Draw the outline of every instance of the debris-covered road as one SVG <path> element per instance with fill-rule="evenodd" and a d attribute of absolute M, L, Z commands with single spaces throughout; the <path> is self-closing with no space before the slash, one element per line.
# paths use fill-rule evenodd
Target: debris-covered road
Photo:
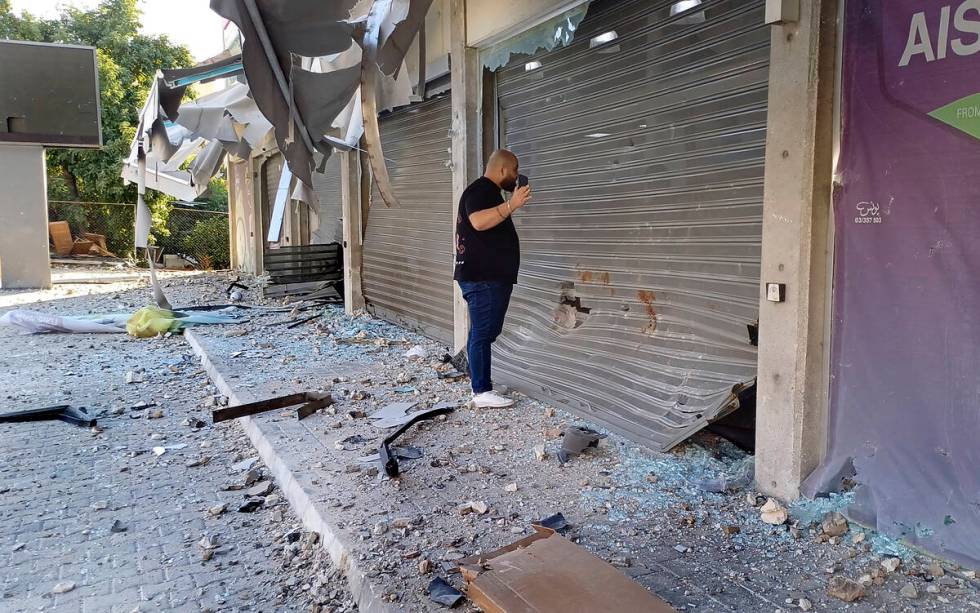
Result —
<path fill-rule="evenodd" d="M 589 422 L 524 397 L 513 409 L 475 411 L 464 407 L 468 383 L 439 377 L 444 347 L 386 323 L 322 307 L 298 313 L 255 312 L 243 324 L 198 328 L 195 332 L 231 386 L 259 399 L 301 391 L 330 392 L 338 403 L 301 421 L 278 410 L 255 418 L 276 435 L 269 440 L 289 461 L 310 499 L 333 521 L 357 562 L 390 606 L 407 611 L 440 610 L 425 591 L 435 576 L 463 588 L 455 563 L 465 556 L 488 552 L 529 534 L 531 523 L 561 511 L 571 526 L 566 535 L 683 611 L 980 611 L 974 573 L 936 562 L 834 516 L 842 501 L 826 500 L 786 507 L 756 496 L 748 483 L 753 459 L 725 441 L 702 435 L 666 454 L 651 454 L 612 434 L 562 467 L 556 458 L 564 428 Z M 319 563 L 303 559 L 321 550 L 300 532 L 285 536 L 295 524 L 279 492 L 272 492 L 251 515 L 236 512 L 244 497 L 247 472 L 232 467 L 254 454 L 235 422 L 210 427 L 210 410 L 223 401 L 181 338 L 136 339 L 57 335 L 25 337 L 0 327 L 0 367 L 7 410 L 69 401 L 106 411 L 101 435 L 60 423 L 39 425 L 26 437 L 23 425 L 0 425 L 0 490 L 7 489 L 0 507 L 0 572 L 5 572 L 0 610 L 26 608 L 84 601 L 87 586 L 130 587 L 121 578 L 165 577 L 171 587 L 165 599 L 218 610 L 307 610 L 318 602 L 339 611 L 349 602 L 321 552 Z M 402 478 L 394 480 L 359 459 L 375 451 L 384 433 L 369 416 L 398 401 L 424 408 L 446 402 L 461 406 L 454 413 L 416 426 L 396 444 L 420 449 L 421 458 L 401 460 Z M 30 307 L 64 314 L 134 309 L 147 303 L 146 288 L 112 291 L 65 299 Z M 175 304 L 220 303 L 229 280 L 224 274 L 169 280 L 168 294 Z M 143 367 L 143 382 L 126 383 L 126 373 Z M 61 596 L 51 592 L 64 581 L 77 586 Z M 212 518 L 207 509 L 228 502 L 227 511 Z M 211 559 L 204 561 L 210 536 L 218 539 Z M 261 303 L 254 288 L 245 295 L 246 302 Z M 191 466 L 203 456 L 211 456 L 206 466 Z M 35 507 L 37 517 L 19 527 Z M 126 531 L 111 532 L 116 519 Z M 141 401 L 157 405 L 133 410 Z"/>
<path fill-rule="evenodd" d="M 316 540 L 317 534 L 306 533 L 272 484 L 246 438 L 234 423 L 210 426 L 208 380 L 181 337 L 140 340 L 123 335 L 22 335 L 13 329 L 0 326 L 0 413 L 60 404 L 86 407 L 98 417 L 98 428 L 90 429 L 59 422 L 0 424 L 0 611 L 126 611 L 354 611 L 354 604 Z M 125 310 L 143 305 L 148 291 L 127 282 L 120 284 L 59 285 L 46 293 L 0 292 L 0 312 L 21 299 L 55 298 L 51 301 L 18 306 L 68 315 Z M 254 513 L 238 513 L 245 500 L 246 487 L 272 490 Z"/>

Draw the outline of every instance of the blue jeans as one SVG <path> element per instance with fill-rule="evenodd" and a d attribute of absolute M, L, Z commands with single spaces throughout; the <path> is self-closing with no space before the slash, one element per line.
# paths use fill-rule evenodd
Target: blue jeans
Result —
<path fill-rule="evenodd" d="M 491 366 L 492 355 L 491 346 L 501 332 L 514 285 L 507 283 L 458 281 L 463 296 L 467 303 L 471 326 L 468 337 L 467 350 L 473 393 L 477 394 L 492 391 Z"/>

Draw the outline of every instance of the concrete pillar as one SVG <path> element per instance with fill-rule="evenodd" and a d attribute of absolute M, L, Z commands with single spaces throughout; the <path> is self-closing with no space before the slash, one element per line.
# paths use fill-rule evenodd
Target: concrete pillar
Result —
<path fill-rule="evenodd" d="M 466 26 L 466 0 L 450 0 L 450 55 L 451 69 L 453 198 L 450 215 L 446 218 L 453 226 L 453 253 L 455 253 L 455 230 L 458 202 L 464 190 L 480 173 L 480 157 L 479 106 L 482 71 L 477 50 L 466 46 L 467 35 Z M 465 347 L 469 325 L 467 309 L 458 287 L 454 282 L 453 312 L 454 316 L 453 353 Z"/>
<path fill-rule="evenodd" d="M 25 288 L 47 288 L 51 286 L 48 229 L 47 196 L 45 152 L 43 146 L 25 145 L 0 145 L 0 288 L 6 289 Z"/>
<path fill-rule="evenodd" d="M 344 298 L 346 313 L 351 314 L 365 308 L 362 279 L 363 263 L 362 187 L 359 156 L 356 150 L 336 155 L 341 155 L 341 186 L 342 190 L 344 254 Z"/>
<path fill-rule="evenodd" d="M 756 481 L 761 492 L 791 500 L 798 497 L 800 484 L 822 459 L 826 444 L 829 379 L 830 279 L 832 171 L 837 18 L 837 0 L 815 0 L 801 3 L 800 22 L 772 26 L 772 37 L 765 178 L 759 347 Z M 785 302 L 770 302 L 766 296 L 766 283 L 785 283 Z"/>

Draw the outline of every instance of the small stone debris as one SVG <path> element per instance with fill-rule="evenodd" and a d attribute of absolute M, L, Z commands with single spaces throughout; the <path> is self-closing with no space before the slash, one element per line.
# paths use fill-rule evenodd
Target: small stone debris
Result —
<path fill-rule="evenodd" d="M 104 510 L 108 508 L 109 504 L 108 500 L 99 500 L 92 503 L 91 508 L 94 510 Z"/>
<path fill-rule="evenodd" d="M 553 408 L 549 407 L 544 410 L 544 416 L 550 418 L 554 417 L 556 413 L 555 409 Z"/>
<path fill-rule="evenodd" d="M 919 593 L 916 587 L 912 583 L 908 583 L 900 589 L 899 594 L 903 597 L 912 600 L 919 598 Z"/>
<path fill-rule="evenodd" d="M 932 561 L 927 568 L 928 574 L 935 578 L 943 577 L 945 575 L 945 571 L 940 563 L 936 561 Z"/>
<path fill-rule="evenodd" d="M 145 380 L 143 371 L 128 371 L 125 376 L 125 380 L 127 384 L 141 383 Z"/>
<path fill-rule="evenodd" d="M 865 595 L 864 587 L 858 583 L 840 575 L 834 575 L 829 581 L 827 587 L 827 595 L 845 602 L 853 602 L 861 598 Z"/>
<path fill-rule="evenodd" d="M 187 462 L 186 467 L 190 468 L 206 466 L 211 460 L 210 456 L 202 455 L 195 459 L 191 460 Z"/>
<path fill-rule="evenodd" d="M 258 482 L 261 478 L 262 474 L 260 470 L 256 469 L 250 469 L 246 474 L 244 478 L 244 486 L 250 486 Z"/>
<path fill-rule="evenodd" d="M 847 519 L 843 515 L 838 512 L 832 512 L 825 515 L 822 521 L 821 526 L 823 534 L 829 537 L 840 537 L 848 532 L 849 526 Z"/>
<path fill-rule="evenodd" d="M 15 552 L 19 551 L 25 548 L 26 544 L 22 542 L 18 542 L 20 543 L 16 543 L 12 548 L 12 551 Z"/>
<path fill-rule="evenodd" d="M 547 459 L 547 453 L 544 444 L 538 444 L 533 447 L 533 451 L 535 458 L 539 461 L 543 461 Z"/>
<path fill-rule="evenodd" d="M 763 502 L 763 498 L 752 492 L 746 493 L 746 503 L 753 507 L 758 507 Z"/>
<path fill-rule="evenodd" d="M 114 520 L 110 528 L 110 533 L 122 533 L 127 531 L 128 527 L 123 524 L 120 520 Z"/>
<path fill-rule="evenodd" d="M 257 483 L 252 487 L 246 491 L 245 495 L 249 497 L 262 497 L 266 496 L 272 492 L 273 486 L 272 481 L 262 481 Z"/>
<path fill-rule="evenodd" d="M 204 535 L 198 543 L 198 546 L 202 549 L 201 557 L 204 562 L 208 561 L 213 557 L 215 549 L 217 549 L 217 541 L 215 537 L 208 535 Z"/>
<path fill-rule="evenodd" d="M 805 598 L 801 598 L 796 605 L 803 611 L 809 611 L 814 607 L 811 601 Z"/>
<path fill-rule="evenodd" d="M 251 457 L 238 462 L 232 466 L 232 470 L 239 472 L 244 472 L 253 469 L 260 459 L 257 457 Z"/>
<path fill-rule="evenodd" d="M 881 562 L 881 566 L 888 572 L 892 573 L 896 571 L 901 565 L 901 559 L 893 557 L 894 558 L 888 558 L 882 561 Z"/>
<path fill-rule="evenodd" d="M 722 528 L 723 533 L 727 536 L 733 536 L 739 534 L 741 531 L 740 527 L 736 525 L 727 525 Z"/>
<path fill-rule="evenodd" d="M 487 503 L 482 501 L 471 501 L 470 504 L 471 507 L 474 512 L 481 515 L 485 514 L 489 511 L 489 507 Z"/>
<path fill-rule="evenodd" d="M 255 511 L 264 505 L 265 499 L 263 498 L 256 497 L 249 499 L 237 509 L 239 513 L 251 513 Z"/>
<path fill-rule="evenodd" d="M 674 546 L 674 550 L 680 553 L 686 553 L 691 550 L 690 549 L 690 548 L 684 545 L 680 544 Z"/>
<path fill-rule="evenodd" d="M 391 524 L 393 528 L 398 529 L 406 529 L 411 527 L 414 523 L 412 519 L 407 517 L 401 517 L 393 520 Z"/>
<path fill-rule="evenodd" d="M 146 416 L 147 419 L 159 419 L 164 417 L 164 412 L 158 409 L 157 410 L 149 411 Z"/>
<path fill-rule="evenodd" d="M 866 538 L 866 534 L 863 532 L 858 532 L 851 537 L 852 544 L 856 545 L 864 542 Z"/>
<path fill-rule="evenodd" d="M 510 483 L 504 487 L 505 492 L 513 493 L 518 491 L 518 484 L 516 483 Z"/>
<path fill-rule="evenodd" d="M 59 582 L 52 588 L 52 593 L 57 594 L 62 594 L 67 593 L 73 591 L 77 587 L 76 583 L 72 582 Z"/>
<path fill-rule="evenodd" d="M 787 511 L 776 499 L 770 498 L 760 510 L 760 517 L 763 522 L 772 525 L 782 525 L 787 521 L 788 517 Z"/>
<path fill-rule="evenodd" d="M 428 559 L 420 559 L 418 565 L 418 570 L 420 575 L 426 575 L 431 573 L 433 569 L 432 562 Z"/>

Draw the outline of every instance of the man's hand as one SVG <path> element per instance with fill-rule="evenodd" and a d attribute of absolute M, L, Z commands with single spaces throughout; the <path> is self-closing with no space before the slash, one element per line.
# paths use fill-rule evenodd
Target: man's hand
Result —
<path fill-rule="evenodd" d="M 521 208 L 527 204 L 531 199 L 531 193 L 530 186 L 526 185 L 516 189 L 512 194 L 510 201 L 512 210 L 516 210 Z"/>
<path fill-rule="evenodd" d="M 472 226 L 478 231 L 483 231 L 491 229 L 495 227 L 508 218 L 515 212 L 527 204 L 531 198 L 530 187 L 525 186 L 515 190 L 510 200 L 504 203 L 491 208 L 479 211 L 469 215 L 469 219 Z"/>

